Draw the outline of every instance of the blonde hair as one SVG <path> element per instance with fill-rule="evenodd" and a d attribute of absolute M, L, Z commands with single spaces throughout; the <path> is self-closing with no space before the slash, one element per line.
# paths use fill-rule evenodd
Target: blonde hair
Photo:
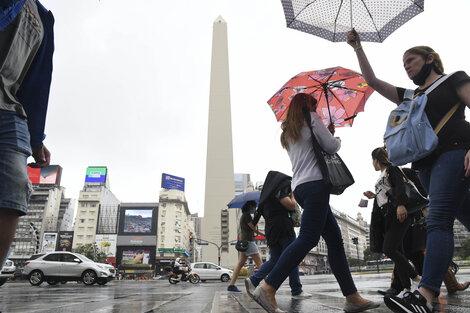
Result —
<path fill-rule="evenodd" d="M 317 101 L 312 95 L 303 93 L 297 93 L 293 98 L 290 103 L 285 120 L 282 122 L 281 127 L 282 133 L 280 137 L 281 144 L 284 149 L 288 149 L 288 144 L 295 142 L 301 137 L 301 130 L 304 124 L 305 119 L 304 116 L 304 110 L 310 111 L 310 107 L 316 107 Z"/>
<path fill-rule="evenodd" d="M 404 52 L 406 53 L 410 53 L 420 55 L 427 59 L 428 55 L 432 55 L 434 56 L 433 67 L 434 71 L 438 74 L 440 75 L 444 74 L 444 67 L 441 59 L 438 53 L 434 51 L 431 47 L 427 46 L 415 46 Z"/>

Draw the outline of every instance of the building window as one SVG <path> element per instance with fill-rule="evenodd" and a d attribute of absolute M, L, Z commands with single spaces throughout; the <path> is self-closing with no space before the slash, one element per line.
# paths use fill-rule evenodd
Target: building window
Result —
<path fill-rule="evenodd" d="M 89 224 L 90 223 L 94 223 L 95 220 L 93 219 L 88 219 Z"/>
<path fill-rule="evenodd" d="M 89 195 L 85 194 L 83 196 L 84 200 L 85 199 L 89 198 Z"/>
<path fill-rule="evenodd" d="M 92 206 L 91 207 L 95 208 L 96 206 L 96 204 L 94 203 L 90 205 Z"/>
<path fill-rule="evenodd" d="M 87 230 L 90 231 L 94 230 L 94 227 L 88 227 Z"/>
<path fill-rule="evenodd" d="M 80 223 L 85 223 L 85 219 L 80 219 L 80 221 L 79 219 Z"/>
<path fill-rule="evenodd" d="M 85 228 L 83 227 L 79 227 L 78 230 L 80 231 L 84 231 Z"/>

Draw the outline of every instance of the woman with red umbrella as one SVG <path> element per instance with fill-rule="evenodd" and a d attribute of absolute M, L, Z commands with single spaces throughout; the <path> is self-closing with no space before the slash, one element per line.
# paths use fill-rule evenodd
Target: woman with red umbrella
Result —
<path fill-rule="evenodd" d="M 330 186 L 324 183 L 323 177 L 312 146 L 311 130 L 322 148 L 328 153 L 336 153 L 340 148 L 340 140 L 332 135 L 316 112 L 317 100 L 309 94 L 299 93 L 293 97 L 288 109 L 286 117 L 282 124 L 281 144 L 287 151 L 292 164 L 293 173 L 291 186 L 296 200 L 304 209 L 298 238 L 285 249 L 263 285 L 256 287 L 252 297 L 269 312 L 285 312 L 278 308 L 275 297 L 276 291 L 294 268 L 299 264 L 308 252 L 318 244 L 321 235 L 324 239 L 328 247 L 328 257 L 331 268 L 341 288 L 343 294 L 346 298 L 346 305 L 344 309 L 347 312 L 360 312 L 377 307 L 381 304 L 361 298 L 352 279 L 345 253 L 340 229 L 329 205 Z"/>
<path fill-rule="evenodd" d="M 394 296 L 386 296 L 384 300 L 387 306 L 395 312 L 431 312 L 433 298 L 439 294 L 441 285 L 453 255 L 454 246 L 453 233 L 453 225 L 456 217 L 470 230 L 470 193 L 469 188 L 470 178 L 470 124 L 465 119 L 465 106 L 470 107 L 470 78 L 463 70 L 455 73 L 428 94 L 425 110 L 426 115 L 431 125 L 434 129 L 457 105 L 457 109 L 438 134 L 439 141 L 436 149 L 428 156 L 413 163 L 412 167 L 418 170 L 420 181 L 430 196 L 430 207 L 427 219 L 427 244 L 422 277 L 418 290 L 402 298 Z M 402 57 L 405 70 L 408 76 L 418 87 L 415 91 L 415 95 L 425 92 L 433 83 L 445 75 L 442 62 L 438 54 L 428 46 L 418 46 L 407 50 Z M 400 104 L 404 97 L 405 89 L 396 87 L 376 77 L 361 45 L 360 37 L 353 28 L 347 35 L 347 41 L 355 50 L 362 73 L 368 84 L 383 96 L 396 104 Z"/>

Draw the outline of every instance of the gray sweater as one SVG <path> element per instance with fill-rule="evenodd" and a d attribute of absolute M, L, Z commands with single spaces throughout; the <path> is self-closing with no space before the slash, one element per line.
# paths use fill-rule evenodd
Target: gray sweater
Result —
<path fill-rule="evenodd" d="M 303 125 L 301 132 L 301 138 L 294 143 L 289 143 L 287 151 L 292 164 L 292 170 L 293 174 L 292 179 L 292 191 L 299 185 L 307 182 L 321 180 L 323 177 L 318 164 L 313 149 L 311 138 L 311 134 L 308 125 Z M 341 144 L 339 139 L 334 137 L 323 123 L 321 117 L 316 113 L 311 111 L 312 128 L 318 142 L 325 152 L 332 154 L 337 152 L 340 148 Z"/>

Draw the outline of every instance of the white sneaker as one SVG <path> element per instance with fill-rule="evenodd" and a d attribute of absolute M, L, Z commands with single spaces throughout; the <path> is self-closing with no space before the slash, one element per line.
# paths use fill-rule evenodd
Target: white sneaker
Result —
<path fill-rule="evenodd" d="M 397 295 L 395 296 L 399 298 L 404 298 L 406 296 L 408 296 L 406 295 L 412 292 L 410 290 L 405 288 L 406 289 L 404 289 Z"/>
<path fill-rule="evenodd" d="M 294 299 L 304 299 L 312 297 L 312 294 L 308 293 L 302 291 L 300 294 L 291 296 Z"/>
<path fill-rule="evenodd" d="M 256 288 L 251 281 L 250 278 L 246 278 L 245 280 L 245 284 L 246 290 L 248 294 L 251 298 L 253 297 L 253 293 Z"/>

